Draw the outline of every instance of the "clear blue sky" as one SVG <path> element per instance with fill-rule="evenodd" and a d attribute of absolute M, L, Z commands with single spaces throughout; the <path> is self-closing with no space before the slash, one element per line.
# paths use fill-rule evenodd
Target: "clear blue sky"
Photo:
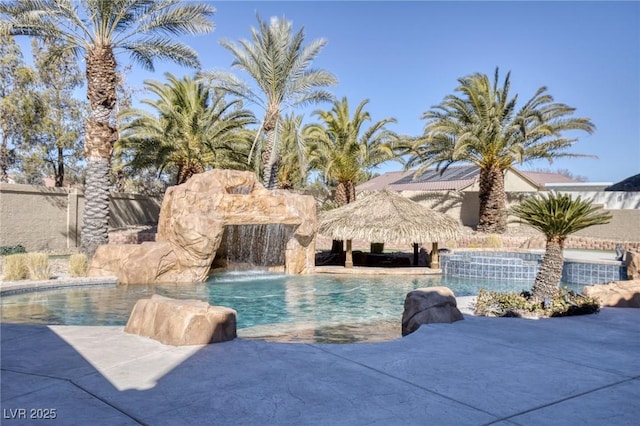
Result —
<path fill-rule="evenodd" d="M 217 29 L 209 35 L 184 39 L 200 53 L 203 69 L 230 69 L 232 55 L 218 44 L 220 39 L 250 38 L 249 28 L 256 25 L 256 12 L 266 21 L 272 16 L 285 17 L 293 22 L 296 30 L 303 26 L 307 41 L 322 37 L 329 41 L 313 66 L 333 72 L 341 82 L 331 90 L 339 98 L 346 96 L 354 107 L 365 98 L 371 99 L 368 108 L 374 120 L 394 116 L 399 122 L 390 128 L 402 134 L 419 135 L 425 123 L 419 116 L 455 90 L 458 78 L 478 71 L 492 76 L 497 65 L 502 75 L 511 70 L 511 93 L 519 95 L 520 102 L 525 102 L 540 86 L 546 86 L 555 100 L 577 108 L 576 116 L 590 117 L 598 129 L 592 136 L 581 132 L 572 152 L 595 155 L 599 158 L 572 158 L 557 160 L 551 166 L 546 162 L 521 165 L 522 169 L 567 169 L 594 182 L 615 182 L 640 172 L 640 2 L 513 2 L 352 1 L 348 2 L 327 1 L 249 2 L 212 2 L 217 9 L 214 19 Z M 141 88 L 144 78 L 163 79 L 162 73 L 168 71 L 180 76 L 193 71 L 170 64 L 158 63 L 154 74 L 135 68 L 128 82 Z M 397 162 L 379 167 L 378 172 L 401 169 Z M 326 108 L 327 104 L 306 109 L 307 115 L 316 108 Z M 118 63 L 127 64 L 128 58 L 120 55 Z"/>

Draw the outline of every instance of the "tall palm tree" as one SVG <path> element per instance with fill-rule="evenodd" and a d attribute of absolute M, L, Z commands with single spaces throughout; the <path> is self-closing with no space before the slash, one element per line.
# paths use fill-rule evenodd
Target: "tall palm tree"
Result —
<path fill-rule="evenodd" d="M 504 189 L 504 173 L 515 164 L 546 158 L 549 162 L 558 157 L 577 157 L 582 155 L 566 152 L 578 139 L 562 135 L 566 132 L 578 130 L 592 133 L 596 127 L 589 119 L 571 117 L 576 109 L 554 101 L 543 86 L 521 107 L 517 109 L 517 95 L 510 98 L 510 72 L 499 87 L 499 73 L 496 67 L 493 84 L 486 75 L 478 73 L 459 79 L 460 84 L 456 90 L 461 96 L 452 95 L 446 96 L 443 102 L 421 116 L 427 120 L 422 138 L 418 138 L 410 150 L 411 155 L 406 164 L 407 168 L 418 166 L 417 175 L 433 165 L 442 170 L 457 162 L 467 162 L 478 166 L 480 170 L 479 183 L 479 195 L 480 201 L 478 230 L 490 233 L 503 233 L 506 229 L 506 197 Z"/>
<path fill-rule="evenodd" d="M 278 166 L 278 187 L 281 189 L 292 189 L 299 188 L 305 185 L 308 175 L 308 164 L 306 151 L 307 139 L 302 127 L 303 115 L 295 115 L 293 112 L 282 119 L 281 136 L 282 154 Z"/>
<path fill-rule="evenodd" d="M 310 124 L 305 129 L 309 142 L 309 159 L 311 168 L 322 172 L 326 181 L 336 185 L 335 197 L 336 205 L 341 206 L 352 202 L 356 199 L 355 188 L 356 184 L 366 178 L 369 171 L 385 161 L 395 159 L 394 148 L 399 139 L 399 135 L 385 128 L 387 124 L 396 122 L 395 118 L 385 118 L 374 123 L 368 128 L 363 127 L 371 120 L 370 113 L 364 110 L 369 100 L 365 99 L 358 105 L 351 117 L 347 98 L 343 97 L 341 101 L 334 101 L 332 109 L 328 111 L 316 110 L 313 114 L 321 120 L 321 124 Z"/>
<path fill-rule="evenodd" d="M 231 73 L 220 71 L 204 72 L 202 76 L 213 84 L 258 105 L 266 111 L 261 126 L 261 131 L 256 136 L 256 142 L 261 141 L 260 135 L 263 131 L 266 136 L 266 142 L 261 152 L 264 186 L 269 189 L 275 189 L 277 181 L 280 140 L 279 131 L 283 112 L 286 108 L 332 100 L 332 95 L 323 88 L 337 84 L 336 78 L 330 72 L 311 68 L 312 63 L 326 43 L 325 39 L 318 39 L 305 46 L 303 28 L 294 34 L 292 23 L 286 20 L 273 17 L 267 25 L 258 15 L 258 28 L 251 28 L 252 40 L 241 39 L 238 43 L 226 40 L 221 40 L 221 45 L 234 55 L 232 66 L 248 73 L 255 84 L 257 91 Z"/>
<path fill-rule="evenodd" d="M 575 199 L 567 194 L 552 193 L 548 195 L 533 196 L 526 199 L 511 209 L 513 214 L 544 234 L 546 238 L 546 250 L 532 290 L 532 296 L 539 301 L 553 297 L 559 287 L 562 275 L 564 242 L 568 236 L 582 229 L 595 225 L 608 223 L 611 218 L 611 214 L 593 206 L 590 200 L 583 199 L 579 196 Z"/>
<path fill-rule="evenodd" d="M 135 169 L 154 167 L 161 173 L 169 166 L 176 169 L 176 184 L 182 184 L 195 174 L 200 173 L 211 167 L 229 167 L 229 154 L 239 150 L 237 143 L 242 140 L 237 134 L 246 126 L 256 122 L 252 112 L 241 108 L 241 100 L 226 101 L 224 92 L 211 92 L 208 86 L 187 76 L 180 79 L 166 72 L 167 83 L 149 80 L 144 83 L 150 92 L 156 95 L 158 99 L 146 99 L 141 102 L 150 108 L 144 109 L 131 109 L 123 112 L 122 117 L 126 121 L 121 130 L 121 136 L 117 149 L 129 153 L 131 159 L 130 164 Z M 249 150 L 247 145 L 245 152 Z"/>
<path fill-rule="evenodd" d="M 85 155 L 87 163 L 86 199 L 81 238 L 81 250 L 92 257 L 98 245 L 108 242 L 109 196 L 109 172 L 112 150 L 118 136 L 115 124 L 116 90 L 116 52 L 124 51 L 145 68 L 152 70 L 154 61 L 158 59 L 166 59 L 191 67 L 197 67 L 199 62 L 195 51 L 177 40 L 179 35 L 207 33 L 215 28 L 209 18 L 215 10 L 211 5 L 170 0 L 15 0 L 0 3 L 0 32 L 43 38 L 51 38 L 62 42 L 59 49 L 51 51 L 54 57 L 69 49 L 77 57 L 83 55 L 86 64 L 87 94 L 91 110 L 86 122 Z"/>

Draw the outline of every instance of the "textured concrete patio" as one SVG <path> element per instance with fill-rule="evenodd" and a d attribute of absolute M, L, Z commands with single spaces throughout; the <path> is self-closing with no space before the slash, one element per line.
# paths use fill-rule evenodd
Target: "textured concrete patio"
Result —
<path fill-rule="evenodd" d="M 606 308 L 596 315 L 538 320 L 473 317 L 455 323 L 424 326 L 408 337 L 384 343 L 336 345 L 271 343 L 240 339 L 215 345 L 184 347 L 165 346 L 149 339 L 124 333 L 122 327 L 41 326 L 1 324 L 1 386 L 2 424 L 34 424 L 30 416 L 55 412 L 55 418 L 41 423 L 109 425 L 143 424 L 158 425 L 200 424 L 233 425 L 365 425 L 482 425 L 486 424 L 551 425 L 636 425 L 640 416 L 640 309 Z"/>

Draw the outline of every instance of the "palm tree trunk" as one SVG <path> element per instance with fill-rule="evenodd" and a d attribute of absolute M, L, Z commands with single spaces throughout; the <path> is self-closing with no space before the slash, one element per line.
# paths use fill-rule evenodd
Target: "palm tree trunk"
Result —
<path fill-rule="evenodd" d="M 546 298 L 552 298 L 558 289 L 562 277 L 563 263 L 563 242 L 552 240 L 546 242 L 546 248 L 541 265 L 535 280 L 532 291 L 532 297 L 540 302 Z"/>
<path fill-rule="evenodd" d="M 355 186 L 354 182 L 350 181 L 345 183 L 346 187 L 347 201 L 347 203 L 351 203 L 355 201 L 356 199 L 356 193 Z"/>
<path fill-rule="evenodd" d="M 349 203 L 349 199 L 347 182 L 338 182 L 335 193 L 334 198 L 335 201 L 338 206 L 339 207 L 343 206 Z"/>
<path fill-rule="evenodd" d="M 481 168 L 479 180 L 479 196 L 480 202 L 478 231 L 489 233 L 494 233 L 501 234 L 505 232 L 507 227 L 506 196 L 504 186 L 504 177 L 503 170 L 497 166 L 490 166 L 487 168 Z"/>
<path fill-rule="evenodd" d="M 87 178 L 85 192 L 85 205 L 80 250 L 91 258 L 98 246 L 108 243 L 109 198 L 109 180 L 110 160 L 113 148 L 117 138 L 114 113 L 116 102 L 116 63 L 111 46 L 97 46 L 87 52 L 86 59 L 87 91 L 90 107 L 90 112 L 86 123 L 85 154 L 87 162 Z"/>
<path fill-rule="evenodd" d="M 272 161 L 272 153 L 275 146 L 276 131 L 274 127 L 266 132 L 267 140 L 262 156 L 263 164 L 263 184 L 265 188 L 270 190 L 277 189 L 278 160 Z"/>
<path fill-rule="evenodd" d="M 109 188 L 104 182 L 108 182 L 110 166 L 109 160 L 102 157 L 94 157 L 87 160 L 84 214 L 81 236 L 81 251 L 89 256 L 93 256 L 98 246 L 108 242 L 109 198 L 110 193 Z"/>

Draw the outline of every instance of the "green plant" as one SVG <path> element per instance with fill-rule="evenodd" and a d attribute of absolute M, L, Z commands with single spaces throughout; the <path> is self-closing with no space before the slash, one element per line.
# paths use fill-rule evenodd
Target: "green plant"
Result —
<path fill-rule="evenodd" d="M 16 245 L 12 246 L 0 246 L 0 256 L 4 256 L 21 253 L 26 253 L 26 249 L 21 245 Z"/>
<path fill-rule="evenodd" d="M 44 253 L 29 253 L 25 255 L 25 265 L 27 270 L 27 274 L 30 279 L 35 280 L 46 280 L 50 278 L 50 273 L 48 261 L 48 255 Z"/>
<path fill-rule="evenodd" d="M 503 246 L 503 240 L 501 235 L 495 234 L 488 234 L 486 238 L 484 243 L 485 247 L 490 248 L 502 248 Z"/>
<path fill-rule="evenodd" d="M 512 213 L 518 218 L 523 220 L 530 226 L 544 234 L 546 238 L 546 246 L 544 255 L 532 289 L 533 297 L 539 301 L 546 299 L 551 299 L 558 289 L 561 281 L 563 264 L 563 250 L 565 241 L 569 235 L 594 225 L 607 224 L 611 218 L 611 213 L 593 205 L 591 200 L 583 199 L 579 196 L 574 199 L 571 195 L 551 192 L 547 195 L 543 194 L 529 197 L 516 206 L 512 207 Z"/>
<path fill-rule="evenodd" d="M 86 276 L 88 265 L 87 255 L 79 253 L 77 254 L 72 254 L 69 259 L 69 274 L 73 277 L 77 277 Z"/>
<path fill-rule="evenodd" d="M 505 317 L 552 317 L 591 314 L 599 311 L 599 304 L 593 299 L 563 288 L 557 290 L 553 297 L 542 303 L 533 298 L 531 293 L 526 291 L 519 293 L 503 293 L 481 289 L 478 294 L 474 306 L 475 315 Z"/>
<path fill-rule="evenodd" d="M 5 257 L 3 264 L 3 279 L 7 281 L 14 281 L 21 280 L 25 279 L 27 275 L 27 271 L 25 261 L 25 254 L 13 254 Z"/>

